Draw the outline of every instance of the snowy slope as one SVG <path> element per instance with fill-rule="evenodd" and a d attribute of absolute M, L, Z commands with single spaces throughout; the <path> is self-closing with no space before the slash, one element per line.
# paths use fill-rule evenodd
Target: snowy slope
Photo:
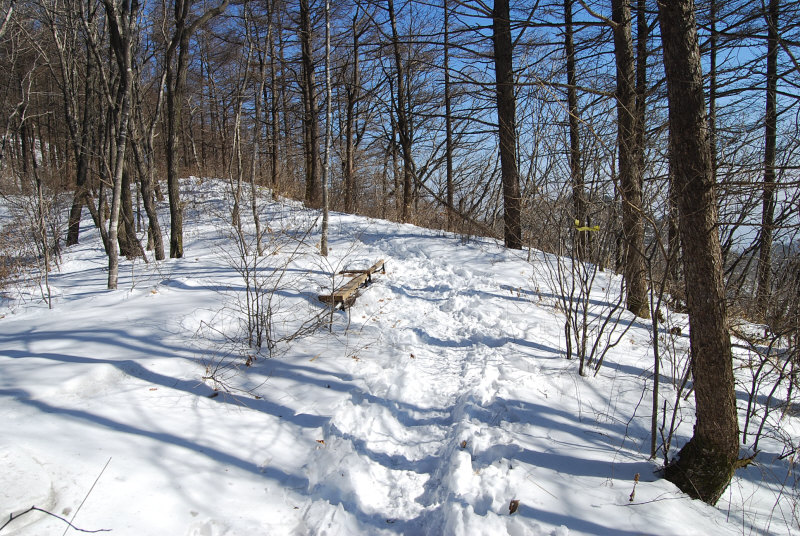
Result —
<path fill-rule="evenodd" d="M 576 362 L 563 359 L 563 323 L 547 284 L 540 277 L 542 256 L 507 251 L 491 240 L 462 241 L 458 236 L 346 215 L 333 215 L 330 259 L 322 260 L 314 251 L 315 234 L 302 246 L 275 245 L 263 262 L 288 268 L 275 304 L 278 332 L 288 333 L 324 310 L 315 297 L 331 285 L 331 273 L 385 259 L 386 266 L 349 312 L 335 311 L 332 324 L 279 346 L 273 359 L 260 357 L 248 368 L 232 357 L 226 322 L 238 312 L 243 290 L 220 192 L 208 184 L 193 183 L 196 201 L 187 208 L 186 258 L 158 263 L 122 262 L 119 291 L 104 291 L 106 261 L 96 233 L 87 229 L 80 245 L 66 252 L 61 272 L 51 278 L 57 296 L 51 311 L 29 291 L 5 299 L 0 316 L 0 517 L 21 512 L 34 505 L 71 521 L 81 529 L 140 535 L 527 534 L 713 534 L 790 533 L 794 501 L 790 493 L 762 480 L 763 473 L 788 471 L 766 447 L 762 463 L 740 473 L 716 509 L 688 499 L 656 474 L 657 464 L 649 459 L 650 382 L 652 373 L 649 326 L 636 322 L 595 378 L 578 377 Z M 67 527 L 62 520 L 33 511 L 6 525 L 0 535 L 62 534 Z M 273 231 L 309 228 L 317 216 L 290 205 L 265 205 L 263 216 Z M 214 369 L 223 386 L 206 378 Z M 519 501 L 517 512 L 509 514 L 510 501 Z M 687 422 L 680 443 L 692 432 Z"/>

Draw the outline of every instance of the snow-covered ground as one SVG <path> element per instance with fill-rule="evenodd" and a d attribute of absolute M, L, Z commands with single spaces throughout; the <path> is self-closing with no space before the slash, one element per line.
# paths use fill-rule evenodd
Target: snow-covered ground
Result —
<path fill-rule="evenodd" d="M 183 260 L 122 262 L 119 291 L 105 291 L 107 263 L 98 236 L 86 219 L 81 244 L 65 252 L 61 270 L 49 279 L 55 298 L 50 311 L 32 287 L 8 293 L 0 311 L 0 523 L 34 506 L 72 521 L 76 528 L 134 535 L 292 535 L 425 534 L 437 535 L 642 534 L 784 534 L 795 530 L 792 460 L 775 460 L 780 450 L 765 440 L 758 464 L 739 472 L 716 508 L 689 499 L 657 475 L 658 462 L 648 460 L 652 366 L 648 323 L 635 322 L 595 377 L 578 377 L 576 361 L 564 359 L 563 320 L 543 273 L 543 255 L 505 250 L 492 240 L 470 239 L 409 226 L 339 214 L 332 215 L 330 258 L 315 254 L 316 229 L 303 245 L 288 240 L 272 244 L 259 262 L 286 268 L 273 302 L 276 336 L 289 334 L 324 310 L 316 297 L 331 286 L 331 273 L 345 267 L 365 267 L 382 258 L 387 266 L 348 312 L 335 311 L 332 324 L 278 345 L 274 358 L 259 357 L 245 368 L 246 353 L 231 340 L 230 320 L 241 313 L 244 291 L 219 185 L 191 183 Z M 316 215 L 288 205 L 264 205 L 263 221 L 277 236 L 311 227 Z M 0 535 L 62 534 L 68 527 L 63 521 L 36 510 L 8 523 Z M 677 447 L 691 435 L 691 422 L 683 423 Z"/>

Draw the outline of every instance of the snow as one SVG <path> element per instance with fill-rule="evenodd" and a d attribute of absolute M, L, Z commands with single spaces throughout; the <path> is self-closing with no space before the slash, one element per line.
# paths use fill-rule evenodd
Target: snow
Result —
<path fill-rule="evenodd" d="M 60 271 L 51 275 L 54 308 L 48 309 L 35 285 L 8 292 L 0 310 L 0 522 L 35 505 L 88 530 L 110 529 L 115 534 L 160 534 L 201 536 L 411 534 L 486 535 L 673 534 L 787 534 L 796 528 L 790 460 L 777 460 L 780 446 L 765 439 L 757 465 L 739 472 L 716 508 L 689 499 L 658 475 L 659 462 L 648 460 L 652 369 L 649 324 L 637 320 L 608 356 L 597 377 L 578 377 L 576 361 L 564 359 L 563 318 L 541 273 L 546 256 L 505 250 L 498 243 L 343 214 L 332 214 L 329 259 L 319 258 L 317 215 L 294 204 L 264 202 L 262 220 L 277 237 L 258 261 L 266 282 L 277 286 L 274 302 L 275 336 L 288 336 L 313 319 L 328 318 L 315 296 L 331 287 L 334 272 L 386 260 L 386 274 L 377 274 L 351 310 L 333 312 L 333 322 L 278 344 L 272 358 L 244 349 L 235 331 L 241 316 L 244 290 L 220 182 L 187 180 L 185 258 L 160 262 L 122 261 L 119 290 L 106 291 L 106 261 L 98 235 L 85 219 L 81 243 L 65 252 Z M 64 533 L 65 522 L 37 511 L 20 516 L 0 531 L 3 536 Z M 682 445 L 691 435 L 690 408 L 675 442 Z M 616 278 L 603 273 L 605 289 L 617 288 Z M 314 229 L 303 244 L 292 239 Z M 509 514 L 511 500 L 520 501 L 517 512 Z"/>

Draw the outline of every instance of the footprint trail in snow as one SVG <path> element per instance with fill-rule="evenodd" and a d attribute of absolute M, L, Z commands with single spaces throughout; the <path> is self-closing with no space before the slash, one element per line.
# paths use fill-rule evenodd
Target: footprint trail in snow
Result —
<path fill-rule="evenodd" d="M 335 526 L 370 532 L 437 534 L 469 532 L 470 523 L 479 515 L 482 531 L 491 517 L 498 533 L 526 533 L 513 517 L 497 515 L 515 496 L 507 484 L 508 463 L 482 467 L 474 462 L 485 451 L 503 443 L 502 432 L 495 427 L 504 410 L 502 402 L 494 403 L 503 380 L 498 348 L 522 335 L 513 317 L 524 315 L 526 300 L 509 300 L 509 312 L 486 311 L 483 296 L 505 292 L 489 271 L 492 266 L 466 266 L 457 259 L 437 258 L 430 248 L 424 249 L 412 237 L 380 254 L 386 256 L 388 273 L 363 294 L 351 311 L 351 330 L 371 331 L 377 341 L 353 360 L 353 367 L 364 380 L 363 392 L 355 392 L 334 410 L 315 458 L 306 467 L 312 500 L 304 519 L 316 534 Z"/>

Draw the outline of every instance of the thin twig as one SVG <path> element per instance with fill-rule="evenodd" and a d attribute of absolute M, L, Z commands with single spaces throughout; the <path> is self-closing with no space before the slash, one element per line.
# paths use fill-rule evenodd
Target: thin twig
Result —
<path fill-rule="evenodd" d="M 620 504 L 616 504 L 616 506 L 622 506 L 626 507 L 644 505 L 660 502 L 672 500 L 681 500 L 686 498 L 684 495 L 678 496 L 667 497 L 665 493 L 655 498 L 650 500 L 637 502 L 629 502 Z"/>
<path fill-rule="evenodd" d="M 77 531 L 85 533 L 92 533 L 109 532 L 113 529 L 102 529 L 92 530 L 82 529 L 74 525 L 65 518 L 53 513 L 35 506 L 33 506 L 28 509 L 16 515 L 12 514 L 9 515 L 9 519 L 0 527 L 0 532 L 13 521 L 24 515 L 33 511 L 37 511 L 53 517 L 67 524 L 68 525 L 68 529 L 71 528 Z"/>
<path fill-rule="evenodd" d="M 106 463 L 88 491 L 80 504 L 75 511 L 68 523 L 69 526 L 66 528 L 62 536 L 65 536 L 69 528 L 73 526 L 72 523 L 93 490 L 101 477 L 110 463 L 111 458 L 110 456 Z"/>

